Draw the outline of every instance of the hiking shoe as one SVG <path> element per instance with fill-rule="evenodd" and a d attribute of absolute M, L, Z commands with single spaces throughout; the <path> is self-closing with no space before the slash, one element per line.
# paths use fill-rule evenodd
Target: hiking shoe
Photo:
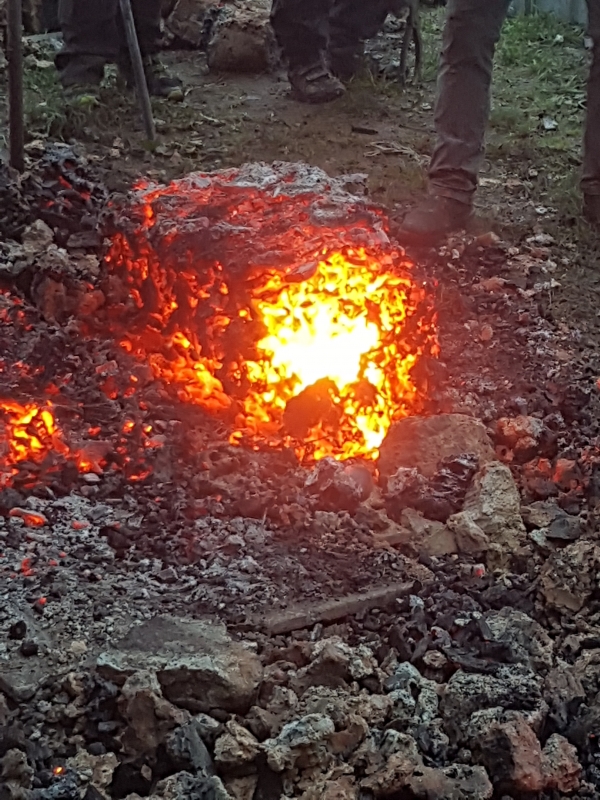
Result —
<path fill-rule="evenodd" d="M 356 76 L 363 62 L 364 54 L 364 43 L 360 42 L 353 46 L 339 46 L 341 47 L 330 46 L 329 53 L 329 62 L 331 73 L 342 82 L 346 83 Z"/>
<path fill-rule="evenodd" d="M 345 92 L 345 88 L 342 82 L 331 73 L 323 63 L 319 62 L 308 67 L 297 67 L 290 70 L 288 75 L 294 97 L 301 102 L 317 104 L 330 102 L 342 96 Z"/>
<path fill-rule="evenodd" d="M 583 201 L 583 215 L 585 220 L 592 226 L 600 229 L 600 195 L 596 195 L 584 194 Z"/>
<path fill-rule="evenodd" d="M 472 205 L 449 198 L 433 195 L 425 200 L 418 206 L 408 213 L 400 225 L 396 227 L 395 233 L 401 241 L 418 244 L 434 244 L 446 235 L 466 228 L 473 214 Z"/>
<path fill-rule="evenodd" d="M 144 60 L 144 68 L 149 92 L 151 96 L 174 100 L 183 100 L 184 96 L 182 81 L 169 73 L 159 59 L 155 57 L 146 57 Z M 128 88 L 135 89 L 135 80 L 132 66 L 128 57 L 121 60 L 118 65 L 120 73 L 125 80 Z"/>

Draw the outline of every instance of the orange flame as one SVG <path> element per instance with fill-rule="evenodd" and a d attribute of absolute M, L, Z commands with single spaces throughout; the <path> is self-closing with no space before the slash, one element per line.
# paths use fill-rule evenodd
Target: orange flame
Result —
<path fill-rule="evenodd" d="M 62 440 L 56 425 L 51 404 L 41 405 L 30 403 L 23 405 L 11 400 L 0 400 L 0 465 L 10 468 L 24 461 L 40 464 L 51 450 L 66 456 L 70 450 Z"/>

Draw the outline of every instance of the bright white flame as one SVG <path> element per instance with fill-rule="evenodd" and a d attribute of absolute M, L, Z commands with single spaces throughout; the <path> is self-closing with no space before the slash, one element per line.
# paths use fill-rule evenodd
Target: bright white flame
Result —
<path fill-rule="evenodd" d="M 331 305 L 319 306 L 317 301 L 314 308 L 309 311 L 305 308 L 294 309 L 293 315 L 283 315 L 276 334 L 265 337 L 258 345 L 259 349 L 270 356 L 271 366 L 282 374 L 299 379 L 298 390 L 304 389 L 321 379 L 330 378 L 341 389 L 359 379 L 361 357 L 375 347 L 379 341 L 378 327 L 362 316 L 352 319 L 339 315 L 339 309 Z M 280 310 L 273 309 L 273 316 L 279 316 Z M 264 309 L 263 313 L 268 313 L 269 309 Z"/>

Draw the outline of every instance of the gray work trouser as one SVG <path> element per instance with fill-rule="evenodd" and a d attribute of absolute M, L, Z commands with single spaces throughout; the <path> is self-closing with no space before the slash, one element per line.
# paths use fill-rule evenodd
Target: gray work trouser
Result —
<path fill-rule="evenodd" d="M 511 0 L 449 0 L 447 17 L 444 33 L 435 114 L 437 140 L 429 170 L 429 187 L 432 194 L 471 203 L 477 186 L 477 177 L 483 158 L 485 132 L 489 116 L 493 55 Z M 593 61 L 588 80 L 588 95 L 582 188 L 585 193 L 600 195 L 600 0 L 587 0 L 589 16 L 589 34 L 594 42 Z"/>
<path fill-rule="evenodd" d="M 57 58 L 59 69 L 72 57 L 85 56 L 95 56 L 104 58 L 108 61 L 116 61 L 127 49 L 118 0 L 59 0 L 59 19 L 64 41 L 63 49 Z M 150 54 L 156 51 L 160 37 L 160 0 L 131 0 L 141 49 L 144 54 Z"/>
<path fill-rule="evenodd" d="M 338 48 L 350 47 L 376 35 L 388 15 L 389 0 L 272 0 L 271 22 L 279 44 L 291 67 L 312 65 L 332 46 Z"/>

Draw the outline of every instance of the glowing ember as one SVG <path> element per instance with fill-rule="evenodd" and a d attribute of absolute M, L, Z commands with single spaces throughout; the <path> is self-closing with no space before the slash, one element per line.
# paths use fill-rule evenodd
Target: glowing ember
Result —
<path fill-rule="evenodd" d="M 14 468 L 18 463 L 27 462 L 41 464 L 45 457 L 52 451 L 65 456 L 69 452 L 57 429 L 51 404 L 41 405 L 30 403 L 23 405 L 11 400 L 0 400 L 0 465 L 9 475 L 17 472 Z M 6 484 L 7 478 L 6 473 L 4 477 L 0 475 L 0 482 Z"/>
<path fill-rule="evenodd" d="M 244 403 L 244 417 L 238 419 L 241 431 L 265 436 L 281 427 L 284 434 L 310 443 L 311 454 L 317 458 L 329 454 L 345 457 L 360 455 L 374 456 L 393 418 L 407 414 L 418 394 L 409 374 L 420 352 L 402 352 L 401 346 L 407 314 L 417 299 L 411 281 L 384 269 L 391 266 L 391 259 L 374 260 L 363 251 L 344 254 L 337 253 L 320 263 L 314 277 L 302 283 L 289 283 L 279 274 L 272 275 L 254 297 L 253 310 L 269 333 L 257 343 L 259 358 L 245 362 L 251 387 Z M 289 404 L 292 398 L 306 397 L 306 403 Z M 316 385 L 323 388 L 318 397 L 308 389 Z"/>
<path fill-rule="evenodd" d="M 192 176 L 166 187 L 141 187 L 125 231 L 116 232 L 108 261 L 111 266 L 109 293 L 115 298 L 111 323 L 124 348 L 151 366 L 154 375 L 182 401 L 195 403 L 220 416 L 231 427 L 231 441 L 255 446 L 292 446 L 302 458 L 374 456 L 393 419 L 420 412 L 425 392 L 414 379 L 413 370 L 422 356 L 437 356 L 435 317 L 428 288 L 416 281 L 412 264 L 389 244 L 381 212 L 352 196 L 323 173 L 301 165 L 247 165 L 238 171 Z"/>

